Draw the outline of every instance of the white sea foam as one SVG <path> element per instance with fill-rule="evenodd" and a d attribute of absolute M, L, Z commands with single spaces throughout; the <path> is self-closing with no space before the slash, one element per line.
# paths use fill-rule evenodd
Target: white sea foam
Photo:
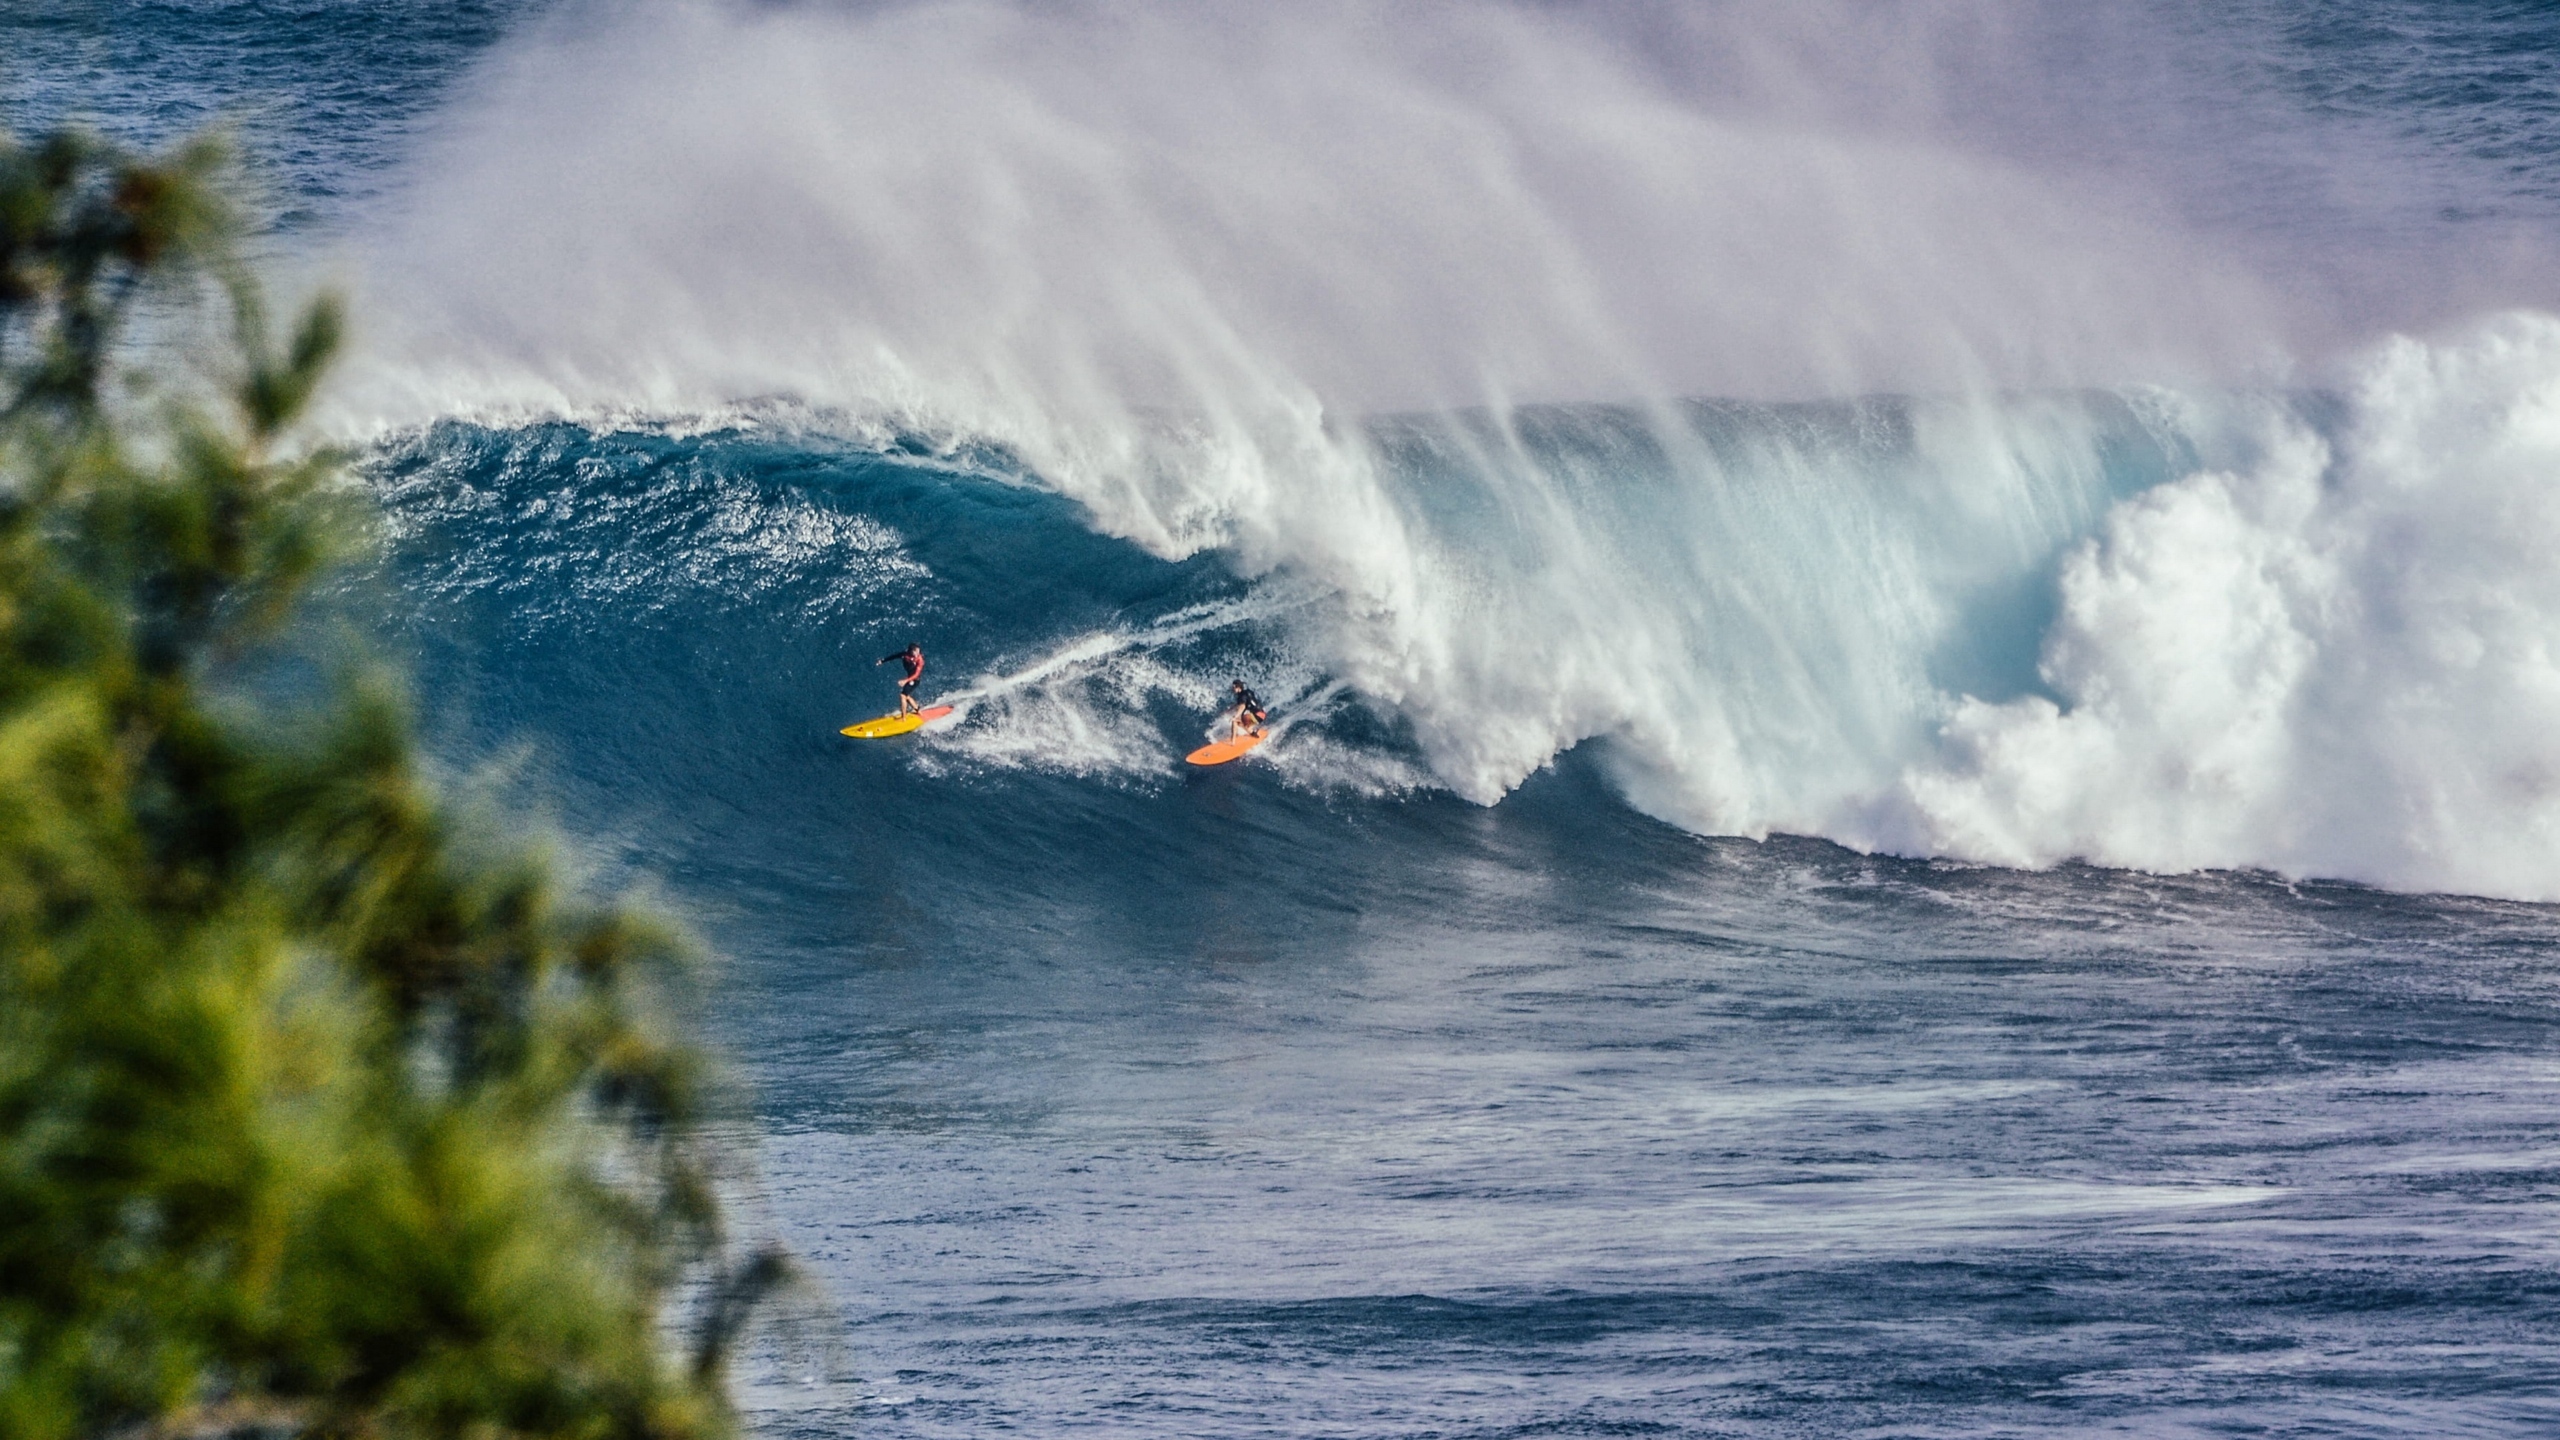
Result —
<path fill-rule="evenodd" d="M 1944 747 L 1910 776 L 1917 828 L 1885 842 L 2031 864 L 2071 855 L 2156 869 L 2251 865 L 2417 887 L 2560 899 L 2560 568 L 2560 319 L 2515 314 L 2456 344 L 2392 343 L 2371 359 L 2350 394 L 2351 416 L 2335 442 L 2280 420 L 2256 466 L 2195 474 L 2122 506 L 2064 567 L 2061 614 L 2045 644 L 2044 672 L 2068 708 L 2037 698 L 1962 705 L 1947 726 Z"/>

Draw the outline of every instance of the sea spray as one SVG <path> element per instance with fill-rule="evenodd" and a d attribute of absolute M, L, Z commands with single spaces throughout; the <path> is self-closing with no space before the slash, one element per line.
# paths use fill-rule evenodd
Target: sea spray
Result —
<path fill-rule="evenodd" d="M 1052 476 L 1121 481 L 1145 467 L 1147 418 L 1168 413 L 1289 481 L 1310 433 L 1379 410 L 1711 395 L 1768 398 L 2171 379 L 2256 366 L 2284 326 L 2267 283 L 2154 196 L 2116 175 L 2021 164 L 1952 127 L 1926 77 L 1877 43 L 1907 26 L 1862 7 L 1822 6 L 1839 30 L 1809 73 L 1803 22 L 1734 8 L 1684 43 L 1718 64 L 1706 78 L 1666 76 L 1639 32 L 1595 9 L 1327 4 L 1213 12 L 1172 5 L 906 5 L 872 9 L 663 4 L 568 10 L 494 59 L 415 162 L 405 188 L 351 236 L 366 277 L 372 361 L 339 412 L 347 425 L 623 407 L 679 412 L 774 393 L 1002 437 Z"/>

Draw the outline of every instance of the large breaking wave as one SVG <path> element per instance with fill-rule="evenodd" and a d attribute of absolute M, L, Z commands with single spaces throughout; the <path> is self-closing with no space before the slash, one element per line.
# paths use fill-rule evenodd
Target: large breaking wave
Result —
<path fill-rule="evenodd" d="M 1210 554 L 1235 585 L 1192 590 L 1082 629 L 1030 613 L 986 641 L 972 718 L 920 761 L 1163 774 L 1149 695 L 1200 705 L 1247 659 L 1317 715 L 1271 763 L 1375 790 L 1430 783 L 1490 804 L 1564 751 L 1590 744 L 1638 808 L 1703 833 L 1820 835 L 1857 847 L 2012 864 L 2267 868 L 2410 887 L 2560 899 L 2560 489 L 2560 321 L 2527 310 L 2455 324 L 2476 296 L 2412 301 L 2346 266 L 2287 273 L 2280 224 L 2220 224 L 2161 167 L 2063 168 L 1981 138 L 1870 58 L 1892 18 L 1850 7 L 1798 22 L 1721 9 L 1674 27 L 1687 74 L 1631 40 L 1667 32 L 1570 9 L 1323 7 L 1253 14 L 1124 7 L 916 6 L 860 11 L 670 7 L 604 22 L 577 11 L 493 64 L 403 195 L 360 239 L 379 325 L 340 415 L 351 431 L 398 430 L 440 417 L 751 429 L 787 455 L 849 444 L 1064 496 L 1089 526 L 1171 566 Z M 744 566 L 778 610 L 891 629 L 930 609 L 882 576 L 921 560 L 897 525 L 841 498 L 671 524 L 629 584 L 666 591 Z M 2043 60 L 2014 35 L 1943 62 L 1940 80 Z M 978 583 L 1003 586 L 1099 552 L 1035 546 Z M 2443 260 L 2473 242 L 2398 228 L 2392 243 Z M 2433 338 L 2370 339 L 2379 321 L 2415 319 Z M 606 498 L 568 485 L 563 513 Z"/>

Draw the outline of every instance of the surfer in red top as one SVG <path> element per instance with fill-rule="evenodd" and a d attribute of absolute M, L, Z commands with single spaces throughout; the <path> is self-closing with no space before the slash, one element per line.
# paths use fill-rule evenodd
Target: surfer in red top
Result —
<path fill-rule="evenodd" d="M 920 645 L 911 643 L 902 650 L 883 657 L 875 662 L 875 666 L 894 660 L 902 662 L 904 669 L 898 688 L 901 713 L 910 714 L 920 713 L 915 696 L 915 689 L 925 668 L 925 660 Z"/>

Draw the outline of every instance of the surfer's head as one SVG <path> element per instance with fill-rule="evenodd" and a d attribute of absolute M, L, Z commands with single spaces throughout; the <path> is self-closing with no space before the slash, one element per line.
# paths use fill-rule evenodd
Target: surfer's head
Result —
<path fill-rule="evenodd" d="M 1234 693 L 1241 694 L 1248 688 L 1240 678 L 1231 682 L 1231 689 Z"/>

